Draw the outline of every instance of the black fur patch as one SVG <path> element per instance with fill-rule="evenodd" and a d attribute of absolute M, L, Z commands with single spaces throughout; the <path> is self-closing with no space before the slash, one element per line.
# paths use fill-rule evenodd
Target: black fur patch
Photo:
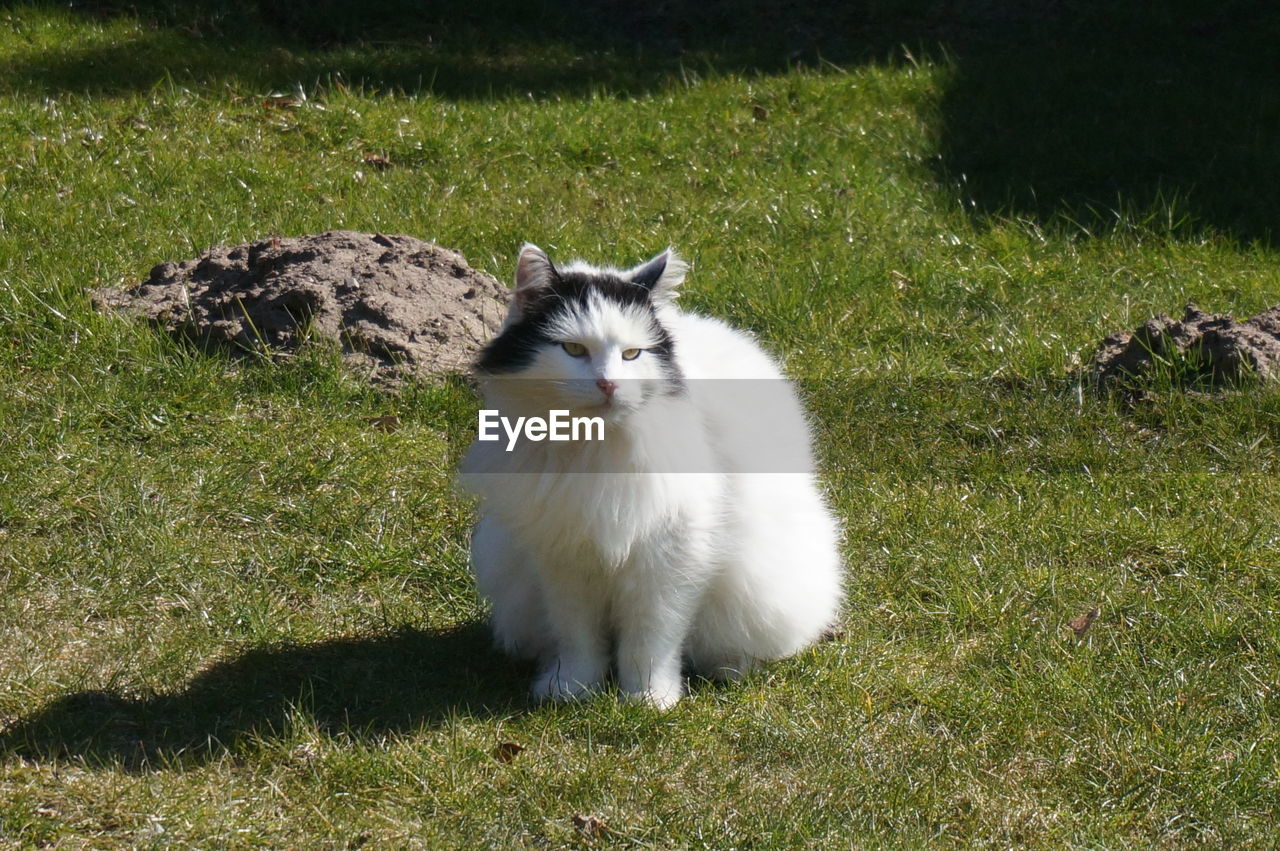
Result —
<path fill-rule="evenodd" d="M 505 329 L 483 349 L 476 363 L 479 372 L 489 374 L 505 374 L 518 373 L 532 362 L 539 349 L 558 344 L 560 340 L 553 339 L 547 331 L 554 319 L 574 305 L 585 307 L 592 293 L 623 307 L 641 307 L 653 316 L 653 327 L 657 329 L 659 342 L 645 350 L 662 360 L 666 373 L 679 384 L 681 376 L 674 360 L 674 341 L 658 320 L 648 287 L 606 273 L 562 272 L 554 271 L 551 283 L 541 293 L 531 298 L 521 319 Z"/>

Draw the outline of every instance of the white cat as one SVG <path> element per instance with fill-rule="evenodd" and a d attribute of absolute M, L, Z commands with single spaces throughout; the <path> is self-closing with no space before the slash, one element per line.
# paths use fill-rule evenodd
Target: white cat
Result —
<path fill-rule="evenodd" d="M 808 425 L 797 397 L 777 365 L 751 337 L 717 320 L 683 312 L 673 303 L 688 266 L 669 250 L 633 269 L 597 268 L 578 262 L 557 269 L 538 247 L 526 244 L 519 255 L 513 301 L 503 329 L 481 354 L 476 371 L 486 405 L 507 417 L 540 416 L 557 409 L 604 419 L 606 439 L 594 441 L 476 441 L 462 463 L 462 483 L 483 498 L 470 552 L 479 590 L 492 603 L 492 626 L 499 645 L 512 654 L 537 660 L 542 668 L 531 689 L 537 698 L 570 699 L 601 689 L 613 661 L 621 691 L 665 709 L 683 695 L 682 660 L 705 677 L 736 678 L 758 661 L 783 658 L 811 644 L 834 622 L 842 595 L 837 522 L 823 500 L 814 477 Z"/>

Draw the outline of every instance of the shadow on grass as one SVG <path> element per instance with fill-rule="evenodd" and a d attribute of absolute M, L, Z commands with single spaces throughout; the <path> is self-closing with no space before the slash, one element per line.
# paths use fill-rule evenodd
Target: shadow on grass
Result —
<path fill-rule="evenodd" d="M 81 758 L 91 764 L 122 765 L 131 770 L 194 764 L 287 735 L 294 715 L 299 712 L 326 732 L 367 738 L 433 726 L 457 716 L 489 717 L 523 711 L 529 674 L 494 651 L 489 631 L 480 624 L 442 631 L 403 631 L 386 636 L 335 640 L 313 644 L 255 649 L 199 672 L 180 693 L 144 698 L 125 697 L 108 691 L 87 691 L 64 696 L 19 721 L 0 736 L 0 752 L 36 759 Z"/>
<path fill-rule="evenodd" d="M 954 74 L 940 102 L 939 171 L 975 213 L 1014 216 L 1087 234 L 1131 220 L 1185 236 L 1208 229 L 1248 242 L 1273 243 L 1280 216 L 1280 148 L 1273 143 L 1280 135 L 1280 62 L 1274 46 L 1280 39 L 1280 5 L 1241 0 L 1210 4 L 1173 0 L 1167 3 L 1045 3 L 1057 10 L 1024 39 L 957 46 Z"/>
<path fill-rule="evenodd" d="M 66 48 L 29 53 L 0 72 L 0 85 L 58 91 L 109 93 L 145 91 L 169 78 L 179 83 L 231 80 L 259 89 L 335 83 L 378 91 L 429 91 L 441 97 L 464 99 L 509 96 L 580 96 L 603 90 L 637 95 L 708 72 L 780 72 L 800 62 L 886 60 L 904 36 L 900 12 L 869 0 L 844 3 L 833 0 L 672 0 L 660 4 L 601 0 L 566 3 L 555 0 L 441 0 L 427 4 L 404 0 L 277 2 L 187 0 L 101 0 L 85 4 L 36 3 L 35 8 L 56 18 L 70 16 L 70 25 L 136 18 L 143 26 L 120 30 L 127 35 L 90 37 Z"/>
<path fill-rule="evenodd" d="M 802 64 L 823 68 L 935 58 L 954 68 L 938 105 L 936 173 L 977 217 L 1012 216 L 1085 234 L 1135 221 L 1187 234 L 1209 231 L 1270 245 L 1280 213 L 1280 102 L 1279 5 L 1239 0 L 1209 5 L 1193 0 L 1130 4 L 1096 0 L 798 0 L 672 0 L 663 3 L 446 0 L 426 4 L 397 0 L 364 3 L 245 0 L 99 0 L 90 3 L 19 5 L 76 21 L 135 18 L 144 23 L 122 38 L 86 37 L 64 49 L 33 51 L 12 58 L 0 72 L 0 89 L 101 93 L 147 91 L 169 79 L 186 86 L 232 81 L 258 92 L 303 86 L 349 85 L 373 91 L 427 91 L 452 99 L 586 96 L 598 91 L 642 95 L 705 73 L 779 73 Z"/>

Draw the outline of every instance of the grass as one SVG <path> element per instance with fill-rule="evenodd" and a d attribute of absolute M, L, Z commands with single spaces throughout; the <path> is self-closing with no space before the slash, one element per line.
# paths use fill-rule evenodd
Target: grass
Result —
<path fill-rule="evenodd" d="M 1210 19 L 1176 5 L 1143 21 L 1083 4 L 1022 15 L 990 3 L 969 18 L 906 2 L 852 7 L 823 30 L 820 4 L 789 16 L 763 3 L 741 29 L 672 4 L 682 44 L 668 44 L 664 21 L 603 19 L 561 36 L 553 6 L 487 32 L 482 3 L 432 43 L 390 2 L 383 23 L 289 18 L 276 30 L 254 10 L 194 4 L 144 5 L 138 15 L 51 5 L 5 6 L 0 18 L 0 508 L 0 837 L 13 846 L 570 846 L 707 847 L 1272 845 L 1277 806 L 1280 570 L 1279 395 L 1272 389 L 1207 398 L 1164 389 L 1136 406 L 1082 392 L 1071 372 L 1102 335 L 1185 303 L 1246 315 L 1276 302 L 1280 266 L 1270 240 L 1274 155 L 1273 21 L 1228 6 Z M 452 466 L 476 402 L 455 382 L 381 393 L 346 375 L 321 344 L 274 365 L 199 353 L 90 309 L 88 289 L 137 281 L 151 265 L 225 243 L 341 227 L 412 234 L 440 241 L 505 280 L 521 241 L 597 260 L 633 263 L 670 242 L 694 261 L 685 302 L 757 331 L 802 380 L 816 419 L 830 497 L 846 523 L 849 599 L 839 638 L 731 686 L 695 685 L 692 697 L 665 716 L 604 698 L 568 707 L 530 707 L 523 695 L 529 673 L 490 651 L 465 563 L 472 507 L 452 490 Z M 1170 45 L 1198 74 L 1152 60 Z M 1068 623 L 1096 608 L 1101 614 L 1080 637 Z M 1047 50 L 1050 86 L 1029 71 Z"/>

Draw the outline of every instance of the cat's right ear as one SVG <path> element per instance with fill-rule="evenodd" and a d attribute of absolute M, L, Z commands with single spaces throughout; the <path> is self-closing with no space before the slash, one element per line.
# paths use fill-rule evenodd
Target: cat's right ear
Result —
<path fill-rule="evenodd" d="M 539 300 L 550 288 L 557 276 L 556 270 L 544 251 L 532 243 L 527 243 L 522 246 L 517 263 L 513 308 L 521 314 L 531 305 Z"/>

